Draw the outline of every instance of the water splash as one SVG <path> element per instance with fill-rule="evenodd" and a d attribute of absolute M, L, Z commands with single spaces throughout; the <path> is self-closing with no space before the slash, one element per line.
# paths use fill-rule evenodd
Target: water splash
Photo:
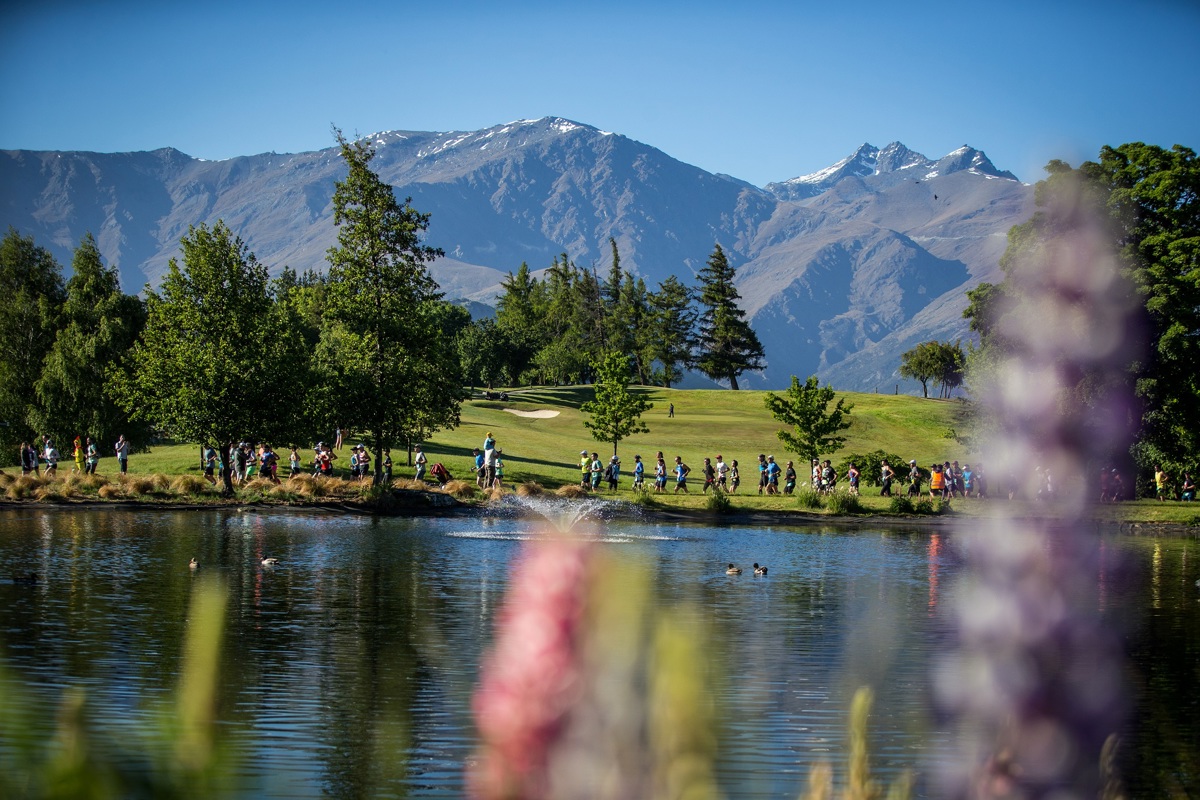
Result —
<path fill-rule="evenodd" d="M 523 514 L 534 514 L 544 519 L 560 533 L 571 533 L 585 520 L 603 519 L 607 511 L 612 508 L 613 503 L 597 498 L 590 498 L 581 501 L 577 501 L 554 497 L 534 497 L 515 495 L 509 495 L 504 498 L 503 504 Z"/>

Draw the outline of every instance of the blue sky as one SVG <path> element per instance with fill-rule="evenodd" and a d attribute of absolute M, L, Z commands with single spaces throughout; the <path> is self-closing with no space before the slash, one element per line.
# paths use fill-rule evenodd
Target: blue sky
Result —
<path fill-rule="evenodd" d="M 1077 164 L 1104 145 L 1135 141 L 1200 148 L 1200 1 L 1148 0 L 1141 2 L 808 2 L 562 2 L 378 2 L 366 4 L 275 3 L 69 2 L 31 0 L 0 5 L 0 149 L 127 151 L 173 146 L 195 157 L 218 159 L 269 151 L 294 152 L 331 147 L 333 122 L 348 133 L 387 130 L 474 130 L 522 118 L 560 116 L 628 136 L 706 170 L 727 173 L 759 185 L 816 171 L 851 153 L 861 142 L 883 145 L 896 139 L 934 159 L 966 143 L 985 151 L 997 165 L 1033 182 L 1051 157 Z"/>

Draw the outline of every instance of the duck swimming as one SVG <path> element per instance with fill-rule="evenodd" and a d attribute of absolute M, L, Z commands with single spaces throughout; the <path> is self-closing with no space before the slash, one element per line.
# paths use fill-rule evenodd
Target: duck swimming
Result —
<path fill-rule="evenodd" d="M 742 569 L 736 566 L 732 563 L 730 563 L 726 571 L 726 575 L 738 575 L 742 574 Z"/>
<path fill-rule="evenodd" d="M 765 565 L 761 566 L 756 562 L 753 566 L 754 570 L 754 574 L 759 576 L 763 576 L 767 575 L 768 568 Z"/>
<path fill-rule="evenodd" d="M 279 558 L 272 557 L 262 558 L 262 565 L 266 567 L 272 567 L 277 566 L 280 562 Z"/>

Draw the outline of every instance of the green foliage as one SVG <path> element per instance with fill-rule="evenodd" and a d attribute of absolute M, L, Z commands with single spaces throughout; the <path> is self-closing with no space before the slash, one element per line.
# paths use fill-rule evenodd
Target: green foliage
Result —
<path fill-rule="evenodd" d="M 765 396 L 766 407 L 777 421 L 792 426 L 792 431 L 780 430 L 777 435 L 781 442 L 805 464 L 809 464 L 821 454 L 834 452 L 844 444 L 846 439 L 838 433 L 851 427 L 848 418 L 853 406 L 845 403 L 845 398 L 838 399 L 832 410 L 828 406 L 837 397 L 831 386 L 820 388 L 816 375 L 809 377 L 803 385 L 793 375 L 791 385 L 784 396 L 768 392 Z"/>
<path fill-rule="evenodd" d="M 0 442 L 5 462 L 14 463 L 17 445 L 23 441 L 31 441 L 39 431 L 34 427 L 34 387 L 41 375 L 44 361 L 54 342 L 62 305 L 66 298 L 60 266 L 46 249 L 36 245 L 31 237 L 23 237 L 11 227 L 0 243 L 0 291 L 5 299 L 5 312 L 0 315 L 0 423 Z"/>
<path fill-rule="evenodd" d="M 681 378 L 684 370 L 693 365 L 692 355 L 696 345 L 694 333 L 697 315 L 692 307 L 693 292 L 672 275 L 659 284 L 659 291 L 649 295 L 650 317 L 647 346 L 650 360 L 659 363 L 658 381 L 661 385 L 669 387 Z"/>
<path fill-rule="evenodd" d="M 402 204 L 369 166 L 375 151 L 366 139 L 351 143 L 335 128 L 335 135 L 348 168 L 347 178 L 337 182 L 333 200 L 335 225 L 339 227 L 337 245 L 328 251 L 329 268 L 324 318 L 316 353 L 321 391 L 317 399 L 326 426 L 340 424 L 343 428 L 363 431 L 375 460 L 375 482 L 382 481 L 382 451 L 399 443 L 421 440 L 437 429 L 457 424 L 463 392 L 453 331 L 445 330 L 458 313 L 446 307 L 425 264 L 442 253 L 421 243 L 420 237 L 429 225 L 429 216 L 412 209 L 410 197 Z"/>
<path fill-rule="evenodd" d="M 732 503 L 727 494 L 719 489 L 715 489 L 712 493 L 706 496 L 705 503 L 706 510 L 713 513 L 723 515 L 731 514 L 734 510 Z"/>
<path fill-rule="evenodd" d="M 901 354 L 901 362 L 898 372 L 901 377 L 917 380 L 921 383 L 924 397 L 928 397 L 928 381 L 937 380 L 941 386 L 940 397 L 945 398 L 964 381 L 965 355 L 959 342 L 951 343 L 947 342 L 927 341 Z"/>
<path fill-rule="evenodd" d="M 139 298 L 121 293 L 117 270 L 104 265 L 93 237 L 89 233 L 76 250 L 57 332 L 36 385 L 37 405 L 31 417 L 37 430 L 51 434 L 56 441 L 66 444 L 75 436 L 90 436 L 105 452 L 122 433 L 135 449 L 139 449 L 149 441 L 149 423 L 135 424 L 124 410 L 104 391 L 105 375 L 117 367 L 140 333 L 145 322 L 145 306 Z"/>
<path fill-rule="evenodd" d="M 860 472 L 860 483 L 864 486 L 880 486 L 882 482 L 882 461 L 886 459 L 896 474 L 896 479 L 908 479 L 910 467 L 906 460 L 895 454 L 880 449 L 868 453 L 864 455 L 856 453 L 847 456 L 836 468 L 841 480 L 847 475 L 850 465 L 854 464 Z M 928 479 L 928 470 L 920 469 L 924 479 Z"/>
<path fill-rule="evenodd" d="M 593 365 L 598 378 L 594 388 L 595 400 L 581 404 L 581 411 L 593 417 L 583 423 L 597 441 L 613 443 L 613 454 L 616 455 L 618 443 L 631 435 L 650 432 L 648 428 L 640 419 L 641 415 L 652 408 L 653 404 L 643 397 L 629 392 L 630 375 L 628 357 L 618 352 L 609 352 Z"/>
<path fill-rule="evenodd" d="M 746 320 L 745 313 L 738 305 L 740 296 L 734 284 L 734 269 L 729 263 L 719 243 L 710 256 L 706 267 L 699 272 L 702 334 L 698 344 L 697 368 L 714 381 L 728 380 L 733 391 L 738 389 L 737 377 L 746 371 L 763 369 L 764 350 L 757 336 Z"/>
<path fill-rule="evenodd" d="M 126 367 L 111 373 L 109 389 L 120 405 L 136 419 L 161 426 L 175 437 L 187 441 L 217 443 L 225 465 L 230 464 L 229 445 L 246 437 L 262 441 L 285 442 L 300 436 L 303 402 L 278 403 L 281 394 L 301 395 L 306 384 L 307 356 L 302 339 L 293 335 L 294 325 L 285 308 L 270 298 L 266 270 L 220 220 L 212 227 L 191 228 L 181 241 L 183 268 L 172 258 L 159 292 L 147 291 L 148 319 L 141 339 L 129 353 Z M 233 491 L 226 468 L 226 492 Z"/>
<path fill-rule="evenodd" d="M 889 509 L 892 513 L 903 514 L 909 514 L 914 513 L 915 509 L 912 500 L 906 495 L 899 495 L 894 495 L 890 498 Z"/>
<path fill-rule="evenodd" d="M 511 375 L 508 371 L 507 354 L 513 347 L 502 330 L 493 319 L 484 319 L 471 322 L 461 331 L 456 340 L 463 378 L 466 383 L 472 386 L 481 385 L 490 388 L 502 381 L 512 382 Z"/>
<path fill-rule="evenodd" d="M 914 504 L 913 509 L 917 514 L 926 515 L 930 515 L 941 512 L 936 511 L 933 503 L 930 499 L 924 498 L 926 499 L 920 499 Z"/>
<path fill-rule="evenodd" d="M 796 491 L 797 504 L 801 509 L 818 510 L 824 507 L 824 503 L 823 496 L 816 490 L 810 487 L 799 487 Z"/>
<path fill-rule="evenodd" d="M 859 496 L 843 491 L 836 491 L 826 496 L 825 500 L 828 509 L 835 514 L 859 514 L 864 512 L 865 510 L 860 500 Z"/>

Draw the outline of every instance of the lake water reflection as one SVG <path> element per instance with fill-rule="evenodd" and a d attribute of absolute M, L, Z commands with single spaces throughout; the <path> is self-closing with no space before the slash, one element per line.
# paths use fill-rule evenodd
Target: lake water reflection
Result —
<path fill-rule="evenodd" d="M 239 769 L 247 797 L 461 797 L 464 764 L 476 746 L 469 701 L 506 585 L 508 566 L 523 539 L 538 533 L 529 520 L 475 517 L 396 519 L 306 513 L 20 510 L 0 514 L 0 652 L 31 693 L 54 704 L 68 685 L 85 688 L 96 725 L 117 738 L 176 688 L 188 602 L 198 575 L 220 574 L 230 589 L 219 716 L 243 752 Z M 588 529 L 616 556 L 649 565 L 660 598 L 692 600 L 710 615 L 716 632 L 710 656 L 724 674 L 720 782 L 730 798 L 796 797 L 817 759 L 841 764 L 848 698 L 860 684 L 874 687 L 873 765 L 885 777 L 909 766 L 928 776 L 948 736 L 927 712 L 932 658 L 951 643 L 944 602 L 961 567 L 952 535 L 944 532 L 847 532 L 818 527 L 712 527 L 615 520 Z M 1097 577 L 1097 609 L 1129 628 L 1135 668 L 1131 686 L 1160 733 L 1128 732 L 1132 796 L 1159 796 L 1132 789 L 1175 786 L 1196 793 L 1198 772 L 1180 765 L 1197 754 L 1197 704 L 1187 671 L 1200 661 L 1200 617 L 1192 541 L 1097 536 L 1102 545 L 1126 555 L 1127 569 Z M 770 577 L 726 576 L 724 564 L 770 564 Z M 36 586 L 18 585 L 7 576 L 32 570 L 44 577 Z M 1168 703 L 1155 702 L 1161 690 L 1187 689 Z M 274 570 L 260 565 L 268 555 L 282 561 Z"/>

